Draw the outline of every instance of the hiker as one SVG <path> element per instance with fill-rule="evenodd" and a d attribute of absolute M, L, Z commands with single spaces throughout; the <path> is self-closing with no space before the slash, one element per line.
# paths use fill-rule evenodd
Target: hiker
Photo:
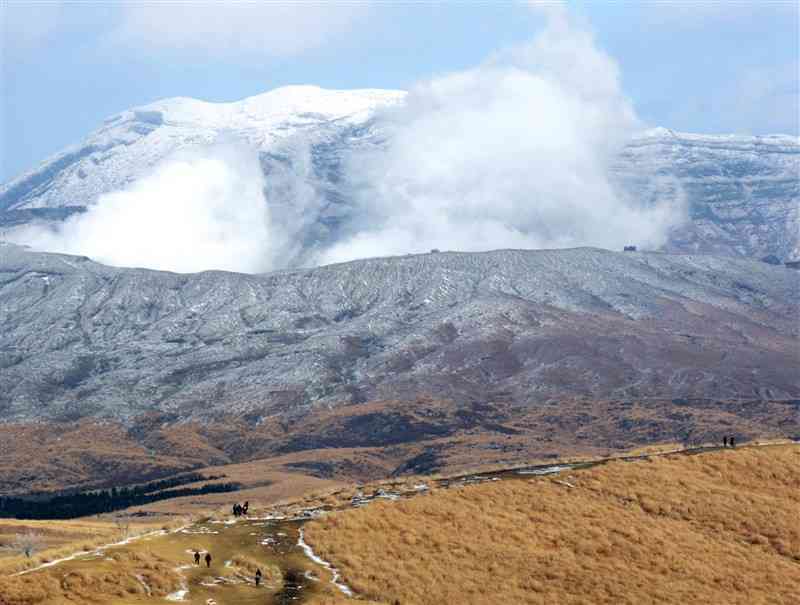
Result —
<path fill-rule="evenodd" d="M 246 515 L 248 514 L 249 502 L 250 501 L 245 501 L 245 502 L 242 508 L 242 514 Z"/>
<path fill-rule="evenodd" d="M 210 567 L 212 557 L 210 554 L 210 552 L 207 552 L 205 556 L 205 561 L 207 565 L 207 567 Z"/>
<path fill-rule="evenodd" d="M 729 439 L 729 443 L 731 448 L 735 448 L 735 441 L 733 436 L 730 436 Z"/>
<path fill-rule="evenodd" d="M 257 588 L 258 586 L 259 588 L 262 577 L 262 573 L 260 569 L 261 568 L 258 568 L 255 574 L 255 584 Z"/>
<path fill-rule="evenodd" d="M 201 558 L 200 552 L 196 550 L 194 553 L 194 559 L 195 565 L 200 565 L 200 556 Z"/>
<path fill-rule="evenodd" d="M 725 436 L 723 438 L 723 447 L 727 447 L 728 445 L 728 438 L 729 437 Z"/>
<path fill-rule="evenodd" d="M 233 515 L 238 517 L 238 503 L 235 503 L 232 509 Z"/>

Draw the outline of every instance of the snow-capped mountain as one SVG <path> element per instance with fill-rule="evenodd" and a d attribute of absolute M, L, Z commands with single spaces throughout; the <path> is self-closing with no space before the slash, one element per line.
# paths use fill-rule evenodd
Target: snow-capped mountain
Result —
<path fill-rule="evenodd" d="M 111 117 L 82 143 L 67 149 L 44 161 L 36 168 L 18 177 L 0 188 L 0 209 L 29 209 L 92 205 L 101 194 L 121 189 L 147 172 L 162 159 L 184 147 L 215 142 L 222 137 L 241 140 L 264 152 L 276 150 L 283 141 L 303 132 L 313 143 L 325 131 L 345 130 L 366 123 L 378 108 L 402 101 L 406 93 L 400 91 L 374 90 L 332 91 L 310 86 L 289 86 L 231 103 L 211 103 L 189 98 L 171 98 L 128 110 Z"/>
<path fill-rule="evenodd" d="M 303 264 L 303 251 L 335 241 L 346 218 L 352 214 L 350 185 L 343 174 L 342 163 L 350 154 L 369 146 L 381 147 L 384 143 L 378 111 L 404 102 L 405 91 L 371 90 L 333 91 L 310 86 L 290 86 L 232 103 L 211 103 L 185 98 L 168 99 L 113 115 L 83 142 L 58 154 L 0 188 L 0 233 L 23 223 L 60 220 L 95 203 L 102 194 L 123 189 L 179 149 L 231 139 L 243 141 L 258 150 L 265 179 L 266 197 L 276 208 L 292 206 L 304 194 L 319 200 L 299 224 L 300 253 L 288 265 Z M 697 252 L 761 258 L 771 253 L 782 259 L 800 258 L 800 209 L 800 144 L 795 136 L 692 135 L 659 128 L 643 132 L 628 145 L 614 165 L 614 176 L 619 185 L 640 198 L 650 198 L 667 188 L 681 186 L 687 197 L 692 220 L 672 233 L 666 249 L 677 252 Z"/>

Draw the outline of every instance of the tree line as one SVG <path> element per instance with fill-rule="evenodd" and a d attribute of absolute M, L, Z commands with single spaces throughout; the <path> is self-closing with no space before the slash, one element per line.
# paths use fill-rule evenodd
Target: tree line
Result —
<path fill-rule="evenodd" d="M 197 487 L 178 487 L 187 484 L 220 479 L 226 475 L 206 476 L 199 473 L 188 473 L 183 475 L 133 486 L 88 491 L 71 494 L 59 493 L 50 496 L 40 495 L 21 497 L 0 497 L 0 518 L 35 519 L 68 519 L 109 512 L 177 497 L 216 493 L 232 492 L 241 488 L 241 484 L 234 482 L 210 483 Z"/>

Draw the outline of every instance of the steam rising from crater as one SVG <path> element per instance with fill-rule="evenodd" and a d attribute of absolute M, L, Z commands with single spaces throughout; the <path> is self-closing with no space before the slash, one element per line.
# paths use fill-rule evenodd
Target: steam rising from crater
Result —
<path fill-rule="evenodd" d="M 12 240 L 44 250 L 86 255 L 106 264 L 191 272 L 213 269 L 249 272 L 263 271 L 274 267 L 274 254 L 285 238 L 271 228 L 269 209 L 263 195 L 263 176 L 255 153 L 226 145 L 184 151 L 160 164 L 153 172 L 137 181 L 128 189 L 104 195 L 85 214 L 73 216 L 55 230 L 32 226 L 14 234 Z"/>
<path fill-rule="evenodd" d="M 363 257 L 426 251 L 432 248 L 476 251 L 500 248 L 557 248 L 588 245 L 620 249 L 626 242 L 655 247 L 665 243 L 669 228 L 684 215 L 679 199 L 661 199 L 649 208 L 615 190 L 609 179 L 609 164 L 640 124 L 621 87 L 616 62 L 596 47 L 591 34 L 571 24 L 564 10 L 551 10 L 547 28 L 529 44 L 498 54 L 476 68 L 419 83 L 411 92 L 404 107 L 384 117 L 391 129 L 391 141 L 385 152 L 356 157 L 351 173 L 360 192 L 358 220 L 349 236 L 322 254 L 323 263 Z"/>

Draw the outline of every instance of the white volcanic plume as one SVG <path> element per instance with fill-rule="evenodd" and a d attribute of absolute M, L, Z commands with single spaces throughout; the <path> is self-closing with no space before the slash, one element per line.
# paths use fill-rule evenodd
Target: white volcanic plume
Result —
<path fill-rule="evenodd" d="M 498 54 L 476 68 L 420 83 L 411 92 L 404 107 L 386 115 L 393 134 L 386 152 L 359 157 L 353 162 L 353 177 L 359 185 L 361 213 L 351 236 L 325 252 L 321 260 L 329 262 L 439 248 L 476 251 L 507 247 L 552 248 L 588 245 L 616 248 L 631 242 L 652 246 L 662 245 L 671 226 L 683 218 L 682 205 L 676 200 L 666 200 L 647 208 L 615 191 L 608 178 L 609 163 L 639 125 L 631 104 L 621 90 L 617 66 L 611 58 L 596 47 L 590 33 L 572 25 L 563 11 L 552 11 L 547 28 L 529 44 Z"/>
<path fill-rule="evenodd" d="M 273 267 L 273 252 L 280 246 L 283 236 L 270 228 L 269 210 L 263 195 L 263 176 L 255 154 L 233 146 L 215 146 L 183 151 L 160 164 L 153 172 L 139 180 L 126 190 L 103 195 L 85 214 L 73 216 L 56 230 L 32 226 L 14 234 L 12 239 L 43 250 L 87 255 L 103 263 L 119 266 L 142 267 L 187 272 L 215 269 L 251 272 L 264 271 Z"/>

